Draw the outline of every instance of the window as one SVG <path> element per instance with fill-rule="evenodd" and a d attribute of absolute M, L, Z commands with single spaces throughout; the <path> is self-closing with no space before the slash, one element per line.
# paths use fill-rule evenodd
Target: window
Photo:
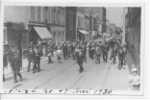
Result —
<path fill-rule="evenodd" d="M 49 8 L 49 16 L 48 14 L 49 18 L 49 23 L 52 23 L 52 8 Z"/>
<path fill-rule="evenodd" d="M 55 8 L 52 8 L 52 22 L 54 25 L 55 21 Z"/>
<path fill-rule="evenodd" d="M 37 9 L 37 21 L 40 22 L 41 22 L 41 8 L 39 6 Z"/>
<path fill-rule="evenodd" d="M 47 23 L 48 19 L 48 9 L 49 8 L 45 7 L 44 6 L 43 13 L 44 22 Z"/>
<path fill-rule="evenodd" d="M 30 9 L 30 19 L 31 21 L 35 21 L 35 9 L 36 8 L 32 7 Z"/>

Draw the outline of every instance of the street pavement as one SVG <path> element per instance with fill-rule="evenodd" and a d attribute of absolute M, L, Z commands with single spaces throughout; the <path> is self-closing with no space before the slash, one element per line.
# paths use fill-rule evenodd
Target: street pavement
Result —
<path fill-rule="evenodd" d="M 78 89 L 76 88 L 85 89 L 109 89 L 126 90 L 129 88 L 128 79 L 128 75 L 129 73 L 127 67 L 123 70 L 118 70 L 117 65 L 117 64 L 105 63 L 101 60 L 101 64 L 95 64 L 95 62 L 88 58 L 86 63 L 84 63 L 84 71 L 81 73 L 79 73 L 79 67 L 76 63 L 76 62 L 71 59 L 65 60 L 62 61 L 62 63 L 58 63 L 54 57 L 53 60 L 56 61 L 52 64 L 48 64 L 47 57 L 42 57 L 41 64 L 41 72 L 36 73 L 28 72 L 26 67 L 24 67 L 24 71 L 21 73 L 23 77 L 23 81 L 16 83 L 14 83 L 13 79 L 10 74 L 9 77 L 9 79 L 6 75 L 7 80 L 3 85 L 4 89 L 50 89 Z"/>

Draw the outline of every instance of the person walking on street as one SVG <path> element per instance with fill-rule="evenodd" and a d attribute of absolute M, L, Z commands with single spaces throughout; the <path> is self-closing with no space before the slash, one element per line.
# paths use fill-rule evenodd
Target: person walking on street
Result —
<path fill-rule="evenodd" d="M 52 52 L 53 52 L 51 47 L 49 47 L 48 50 L 48 56 L 47 54 L 48 58 L 48 63 L 53 63 L 52 58 Z"/>
<path fill-rule="evenodd" d="M 127 46 L 125 45 L 123 45 L 123 65 L 126 65 L 126 62 L 127 58 L 126 60 L 127 56 Z"/>
<path fill-rule="evenodd" d="M 119 70 L 121 70 L 123 66 L 123 48 L 120 46 L 118 50 L 118 54 L 119 62 L 119 67 L 118 65 Z"/>
<path fill-rule="evenodd" d="M 34 60 L 33 73 L 38 72 L 36 71 L 40 72 L 41 68 L 40 70 L 40 57 L 41 55 L 38 47 L 36 47 L 38 46 L 34 47 L 34 54 L 33 52 L 34 56 Z"/>
<path fill-rule="evenodd" d="M 4 69 L 8 66 L 8 54 L 9 46 L 8 45 L 4 45 L 4 49 L 3 62 L 3 79 L 4 83 L 6 79 L 5 78 L 4 70 L 5 71 Z"/>
<path fill-rule="evenodd" d="M 83 66 L 84 59 L 82 50 L 80 49 L 82 48 L 77 47 L 75 51 L 76 53 L 76 59 L 77 63 L 79 66 L 79 72 L 82 73 L 84 69 Z"/>
<path fill-rule="evenodd" d="M 60 46 L 58 46 L 56 51 L 57 59 L 58 63 L 62 63 L 62 57 L 61 56 L 63 51 L 62 51 Z"/>
<path fill-rule="evenodd" d="M 8 64 L 7 60 L 7 56 L 8 55 L 4 54 L 3 59 L 3 81 L 5 81 L 4 68 L 6 68 Z"/>
<path fill-rule="evenodd" d="M 15 84 L 17 81 L 18 83 L 17 76 L 19 76 L 21 82 L 23 80 L 22 76 L 20 72 L 21 66 L 21 59 L 19 57 L 19 51 L 17 47 L 13 46 L 12 46 L 9 52 L 8 56 L 8 60 L 10 63 L 10 65 L 12 69 L 14 80 Z"/>
<path fill-rule="evenodd" d="M 30 47 L 28 51 L 27 57 L 28 61 L 28 67 L 27 71 L 30 72 L 31 63 L 33 63 L 33 49 Z"/>
<path fill-rule="evenodd" d="M 106 41 L 102 47 L 103 56 L 103 60 L 106 64 L 107 63 L 108 57 L 108 50 L 109 52 L 108 42 L 107 44 Z"/>
<path fill-rule="evenodd" d="M 88 44 L 88 52 L 89 58 L 93 59 L 92 58 L 91 52 L 92 50 L 91 51 L 92 46 L 90 41 Z"/>
<path fill-rule="evenodd" d="M 96 47 L 96 63 L 100 64 L 100 59 L 102 50 L 101 49 L 100 44 L 97 44 Z"/>
<path fill-rule="evenodd" d="M 112 48 L 111 57 L 110 59 L 112 60 L 113 64 L 116 64 L 116 58 L 118 50 L 118 47 L 116 43 L 114 43 Z"/>
<path fill-rule="evenodd" d="M 91 58 L 93 61 L 95 54 L 95 43 L 93 43 L 91 49 Z"/>
<path fill-rule="evenodd" d="M 67 59 L 67 46 L 65 42 L 64 41 L 63 48 L 63 53 L 64 59 Z"/>

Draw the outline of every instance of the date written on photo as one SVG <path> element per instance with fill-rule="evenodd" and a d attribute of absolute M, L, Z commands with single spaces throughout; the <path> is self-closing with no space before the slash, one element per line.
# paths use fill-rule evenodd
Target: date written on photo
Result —
<path fill-rule="evenodd" d="M 112 91 L 111 89 L 98 89 L 94 90 L 90 89 L 52 89 L 40 90 L 28 89 L 30 90 L 20 89 L 12 89 L 14 90 L 10 90 L 5 93 L 16 93 L 31 94 L 52 94 L 50 95 L 57 94 L 65 94 L 70 95 L 68 94 L 83 95 L 91 95 L 89 94 L 94 95 L 92 94 L 97 95 L 109 95 L 113 92 Z"/>

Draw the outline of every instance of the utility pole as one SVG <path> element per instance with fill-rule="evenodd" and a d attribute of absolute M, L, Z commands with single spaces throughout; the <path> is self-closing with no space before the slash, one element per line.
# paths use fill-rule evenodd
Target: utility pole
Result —
<path fill-rule="evenodd" d="M 92 18 L 93 20 L 92 15 L 92 7 L 90 10 L 90 15 L 89 13 L 90 17 L 89 15 L 90 19 L 89 17 L 90 23 L 90 39 L 91 39 L 93 27 L 93 23 Z"/>
<path fill-rule="evenodd" d="M 106 32 L 106 8 L 105 7 L 101 8 L 103 9 L 103 14 L 102 12 L 103 16 L 102 14 L 103 17 L 102 26 L 102 33 Z"/>
<path fill-rule="evenodd" d="M 127 37 L 125 37 L 126 35 L 125 36 L 126 32 L 125 34 L 126 26 L 125 28 L 126 24 L 125 26 L 126 21 L 125 23 L 126 20 L 127 8 L 123 8 L 123 26 L 122 39 L 122 45 L 125 44 L 126 44 L 125 38 Z"/>
<path fill-rule="evenodd" d="M 76 42 L 78 39 L 78 9 L 76 7 L 77 12 L 76 10 Z"/>

